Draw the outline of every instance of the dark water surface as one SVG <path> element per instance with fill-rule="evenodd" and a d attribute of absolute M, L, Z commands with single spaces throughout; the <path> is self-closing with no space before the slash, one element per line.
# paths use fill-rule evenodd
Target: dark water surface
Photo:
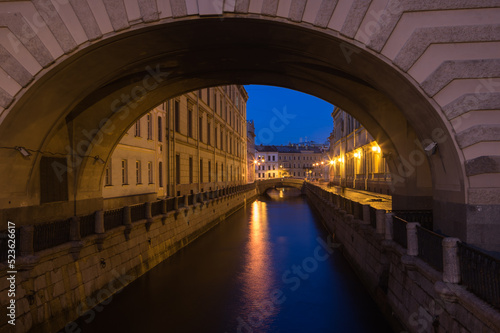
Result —
<path fill-rule="evenodd" d="M 303 196 L 276 200 L 261 198 L 234 214 L 203 236 L 132 283 L 103 306 L 94 310 L 95 316 L 85 315 L 76 322 L 82 332 L 296 332 L 393 332 L 347 262 L 338 250 L 328 246 L 328 235 Z"/>

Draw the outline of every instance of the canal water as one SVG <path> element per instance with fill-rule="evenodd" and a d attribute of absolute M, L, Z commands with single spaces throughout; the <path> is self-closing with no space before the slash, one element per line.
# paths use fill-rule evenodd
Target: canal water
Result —
<path fill-rule="evenodd" d="M 341 253 L 332 242 L 319 219 L 313 212 L 303 196 L 289 198 L 260 198 L 232 215 L 207 233 L 144 275 L 90 313 L 81 317 L 76 323 L 81 330 L 77 332 L 222 332 L 284 332 L 288 333 L 331 332 L 393 332 Z"/>

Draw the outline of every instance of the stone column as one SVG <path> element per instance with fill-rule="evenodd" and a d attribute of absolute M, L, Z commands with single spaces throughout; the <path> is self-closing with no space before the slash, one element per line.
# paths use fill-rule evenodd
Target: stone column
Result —
<path fill-rule="evenodd" d="M 379 234 L 385 234 L 385 227 L 386 223 L 385 210 L 381 210 L 377 209 L 376 212 L 376 232 Z"/>
<path fill-rule="evenodd" d="M 23 225 L 25 226 L 21 226 L 20 231 L 20 249 L 19 247 L 20 256 L 30 256 L 34 254 L 34 226 L 30 225 Z"/>
<path fill-rule="evenodd" d="M 385 240 L 392 240 L 393 238 L 393 213 L 386 213 L 385 216 Z"/>
<path fill-rule="evenodd" d="M 417 226 L 420 226 L 420 224 L 415 222 L 409 222 L 407 225 L 407 254 L 410 256 L 417 256 L 418 254 L 418 241 L 417 230 Z"/>
<path fill-rule="evenodd" d="M 96 234 L 103 234 L 105 233 L 104 222 L 104 215 L 102 210 L 100 210 L 95 212 L 95 230 Z"/>
<path fill-rule="evenodd" d="M 460 282 L 461 273 L 460 268 L 458 253 L 458 242 L 461 241 L 457 238 L 444 238 L 442 242 L 443 254 L 443 281 L 456 284 Z"/>

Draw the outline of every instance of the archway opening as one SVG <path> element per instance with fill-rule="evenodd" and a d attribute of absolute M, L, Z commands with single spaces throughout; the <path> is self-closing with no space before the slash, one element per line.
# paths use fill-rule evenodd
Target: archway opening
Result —
<path fill-rule="evenodd" d="M 34 82 L 10 108 L 1 126 L 1 140 L 6 147 L 27 147 L 37 152 L 27 159 L 12 150 L 2 150 L 1 172 L 13 176 L 3 180 L 10 193 L 3 194 L 1 209 L 8 214 L 20 214 L 23 209 L 40 219 L 49 216 L 87 213 L 102 207 L 102 183 L 104 167 L 98 160 L 107 161 L 114 147 L 127 129 L 141 116 L 164 100 L 196 89 L 227 84 L 265 84 L 290 88 L 316 96 L 342 108 L 359 120 L 373 136 L 388 159 L 389 167 L 394 175 L 393 192 L 395 209 L 412 207 L 416 208 L 433 206 L 443 220 L 443 230 L 455 235 L 460 228 L 454 216 L 442 213 L 452 205 L 465 203 L 464 176 L 459 156 L 445 124 L 427 98 L 411 80 L 382 58 L 335 35 L 319 31 L 302 24 L 291 24 L 254 19 L 229 18 L 225 19 L 206 18 L 154 25 L 121 33 L 93 44 L 62 61 Z M 40 164 L 42 157 L 51 153 L 67 156 L 67 161 L 61 167 L 61 177 L 67 184 L 67 201 L 42 203 L 40 193 Z M 427 159 L 422 150 L 422 142 L 439 141 L 439 153 Z"/>

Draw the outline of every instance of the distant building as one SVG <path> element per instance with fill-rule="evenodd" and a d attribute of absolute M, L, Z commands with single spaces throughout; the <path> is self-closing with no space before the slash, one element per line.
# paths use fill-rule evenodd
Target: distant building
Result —
<path fill-rule="evenodd" d="M 255 146 L 255 128 L 253 120 L 249 120 L 246 125 L 247 127 L 247 182 L 251 183 L 255 181 L 255 155 L 256 151 Z"/>
<path fill-rule="evenodd" d="M 247 183 L 247 146 L 246 103 L 248 96 L 243 86 L 235 85 L 202 89 L 183 95 L 167 101 L 156 107 L 136 122 L 125 134 L 108 161 L 105 171 L 103 185 L 103 193 L 106 208 L 151 200 L 161 197 L 168 197 L 201 192 L 238 184 Z"/>
<path fill-rule="evenodd" d="M 276 178 L 287 177 L 309 179 L 322 179 L 326 176 L 323 171 L 323 167 L 327 162 L 321 149 L 316 147 L 298 146 L 265 146 L 261 145 L 256 147 L 256 158 L 257 162 L 255 165 L 256 179 L 259 180 L 271 178 Z"/>
<path fill-rule="evenodd" d="M 389 194 L 389 185 L 391 180 L 389 170 L 386 163 L 376 142 L 364 127 L 353 117 L 341 109 L 336 107 L 332 113 L 334 128 L 330 138 L 330 147 L 329 158 L 331 159 L 329 180 L 335 185 L 365 190 L 369 191 Z"/>

